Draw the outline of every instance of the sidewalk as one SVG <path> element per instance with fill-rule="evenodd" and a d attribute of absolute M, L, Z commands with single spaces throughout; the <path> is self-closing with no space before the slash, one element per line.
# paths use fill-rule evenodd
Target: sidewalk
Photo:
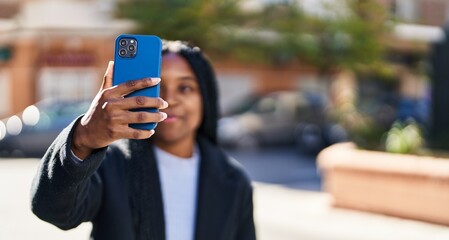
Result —
<path fill-rule="evenodd" d="M 273 185 L 255 183 L 254 201 L 256 224 L 259 240 L 449 240 L 449 227 L 442 226 L 366 213 L 332 208 L 329 203 L 329 197 L 326 193 L 301 191 Z M 36 159 L 21 160 L 17 159 L 13 160 L 0 159 L 0 187 L 2 194 L 0 198 L 0 239 L 5 240 L 43 239 L 50 240 L 73 240 L 88 239 L 91 224 L 83 224 L 76 229 L 68 231 L 62 231 L 51 225 L 43 222 L 33 215 L 29 209 L 29 193 L 30 185 L 38 163 Z"/>
<path fill-rule="evenodd" d="M 362 212 L 333 208 L 330 205 L 330 197 L 325 193 L 301 191 L 274 185 L 256 184 L 255 185 L 255 214 L 259 240 L 449 240 L 449 227 L 402 219 Z"/>

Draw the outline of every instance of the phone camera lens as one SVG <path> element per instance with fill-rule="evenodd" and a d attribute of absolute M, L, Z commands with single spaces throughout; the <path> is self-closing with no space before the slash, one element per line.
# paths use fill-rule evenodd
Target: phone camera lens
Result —
<path fill-rule="evenodd" d="M 120 57 L 121 56 L 125 56 L 127 52 L 126 51 L 125 49 L 121 49 L 119 52 Z"/>
<path fill-rule="evenodd" d="M 125 46 L 127 43 L 127 41 L 123 39 L 121 41 L 120 39 L 120 44 L 121 46 Z"/>
<path fill-rule="evenodd" d="M 134 45 L 130 45 L 129 47 L 128 45 L 128 50 L 132 52 L 135 50 L 135 46 Z"/>

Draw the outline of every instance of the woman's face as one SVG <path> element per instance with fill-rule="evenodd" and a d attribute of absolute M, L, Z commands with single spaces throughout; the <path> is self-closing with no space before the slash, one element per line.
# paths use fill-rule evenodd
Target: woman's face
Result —
<path fill-rule="evenodd" d="M 168 102 L 169 106 L 165 111 L 168 115 L 166 120 L 158 124 L 155 135 L 155 140 L 165 144 L 171 144 L 195 140 L 197 130 L 201 124 L 202 116 L 202 99 L 199 85 L 195 75 L 187 61 L 182 57 L 174 53 L 168 53 L 163 55 L 162 61 L 161 78 L 161 98 Z"/>

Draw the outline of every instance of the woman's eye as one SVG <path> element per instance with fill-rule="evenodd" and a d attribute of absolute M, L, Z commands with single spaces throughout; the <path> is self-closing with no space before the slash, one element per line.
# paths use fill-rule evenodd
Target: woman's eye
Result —
<path fill-rule="evenodd" d="M 191 92 L 194 91 L 194 88 L 190 86 L 180 86 L 179 89 L 180 92 L 185 93 Z"/>

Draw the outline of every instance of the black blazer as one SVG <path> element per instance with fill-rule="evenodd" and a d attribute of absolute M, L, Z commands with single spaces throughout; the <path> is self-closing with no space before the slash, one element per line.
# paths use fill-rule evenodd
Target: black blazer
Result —
<path fill-rule="evenodd" d="M 151 199 L 148 205 L 152 214 L 149 227 L 152 234 L 151 240 L 165 240 L 165 228 L 162 197 L 156 163 L 150 141 L 146 140 L 120 140 L 106 148 L 98 150 L 82 162 L 72 158 L 70 151 L 70 141 L 76 121 L 61 132 L 42 159 L 31 189 L 31 203 L 33 212 L 40 218 L 64 230 L 74 228 L 83 222 L 91 221 L 93 225 L 91 239 L 100 240 L 131 240 L 136 238 L 136 227 L 139 227 L 130 199 L 129 187 L 127 183 L 126 162 L 141 158 L 148 158 L 151 169 L 151 180 L 148 186 L 151 192 Z M 218 147 L 202 138 L 198 138 L 201 159 L 200 165 L 195 236 L 195 240 L 256 240 L 253 216 L 252 188 L 249 180 L 238 163 L 224 155 Z"/>

